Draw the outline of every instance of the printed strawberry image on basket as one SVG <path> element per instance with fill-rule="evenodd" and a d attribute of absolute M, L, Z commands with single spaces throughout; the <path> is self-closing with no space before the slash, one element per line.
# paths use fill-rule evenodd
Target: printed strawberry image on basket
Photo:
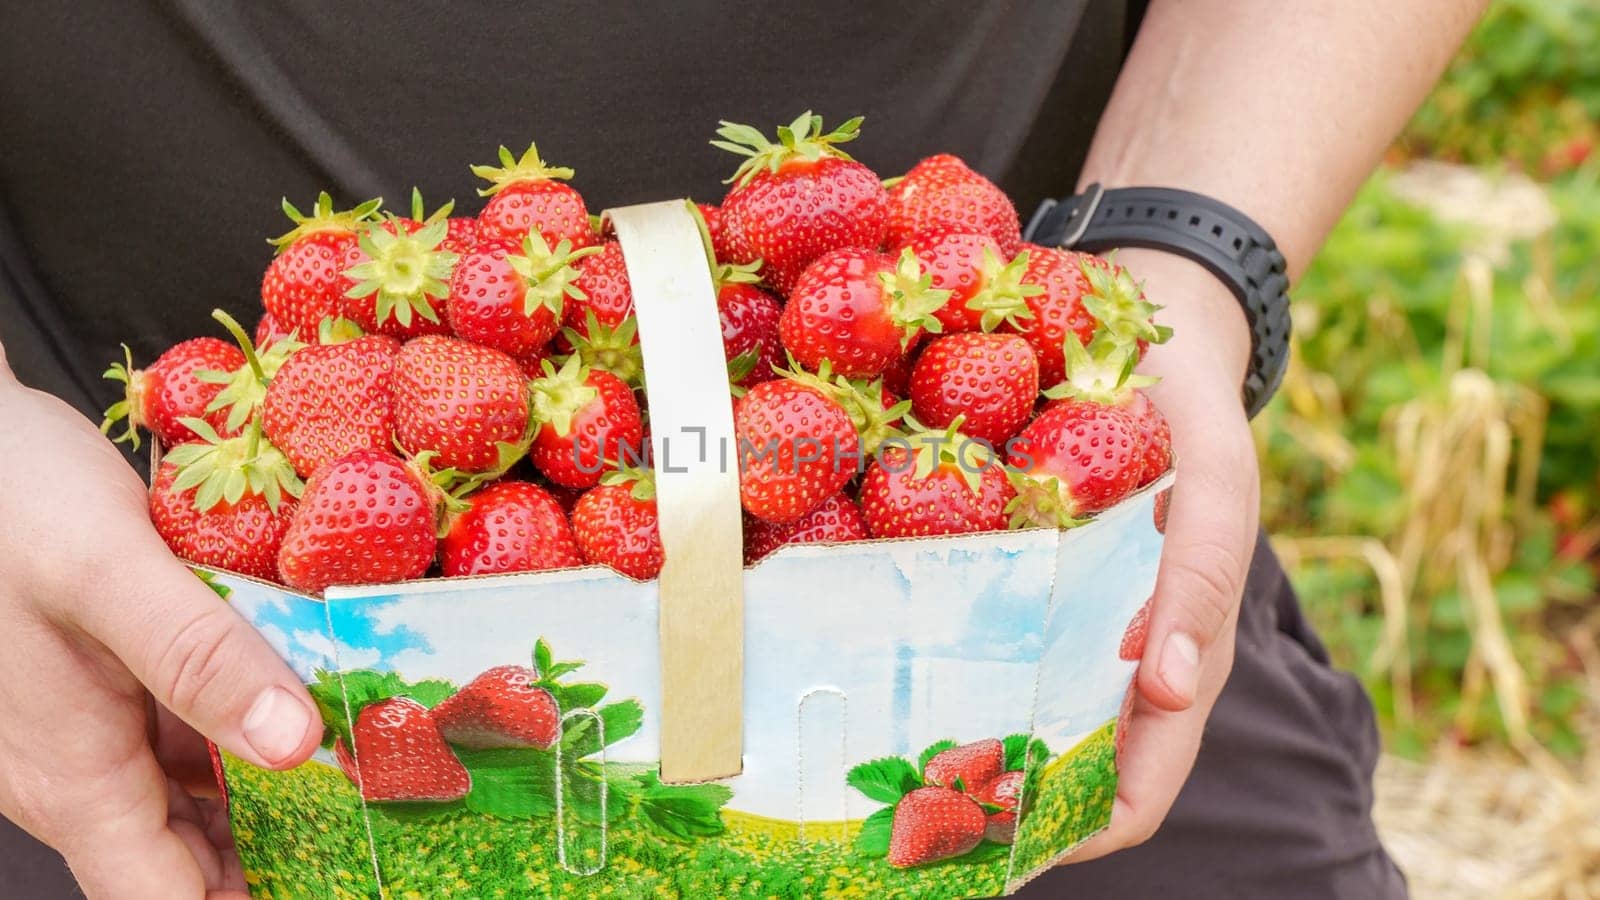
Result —
<path fill-rule="evenodd" d="M 488 182 L 479 216 L 412 198 L 403 214 L 372 200 L 341 211 L 327 195 L 291 217 L 261 284 L 263 311 L 253 336 L 225 311 L 216 317 L 234 340 L 194 338 L 140 371 L 128 358 L 107 373 L 126 388 L 106 420 L 155 435 L 151 514 L 158 530 L 303 676 L 328 726 L 322 749 L 297 769 L 269 773 L 219 752 L 217 763 L 241 860 L 257 895 L 733 895 L 979 897 L 1011 892 L 1110 822 L 1121 726 L 1158 562 L 1172 462 L 1169 431 L 1135 367 L 1149 346 L 1167 339 L 1155 306 L 1116 261 L 1022 242 L 1016 210 L 1000 189 L 952 155 L 932 156 L 889 183 L 845 151 L 861 120 L 830 129 L 809 112 L 772 134 L 724 122 L 712 143 L 742 158 L 719 205 L 671 201 L 590 214 L 568 170 L 529 150 L 472 170 Z"/>

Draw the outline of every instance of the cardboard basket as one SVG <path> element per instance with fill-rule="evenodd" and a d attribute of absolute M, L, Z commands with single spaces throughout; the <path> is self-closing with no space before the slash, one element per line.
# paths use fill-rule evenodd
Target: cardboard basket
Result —
<path fill-rule="evenodd" d="M 359 752 L 333 740 L 295 770 L 271 773 L 219 752 L 216 757 L 236 844 L 255 897 L 982 897 L 1009 893 L 1108 824 L 1116 790 L 1115 731 L 1136 664 L 1118 656 L 1123 631 L 1153 589 L 1162 542 L 1154 507 L 1170 475 L 1079 528 L 783 548 L 751 568 L 743 568 L 736 466 L 726 383 L 713 290 L 697 228 L 682 202 L 619 209 L 610 214 L 627 254 L 649 386 L 665 566 L 656 581 L 639 583 L 602 567 L 328 590 L 322 600 L 228 573 L 212 573 L 232 604 L 310 685 L 329 722 L 353 721 L 371 698 L 399 694 L 431 707 L 495 665 L 529 665 L 555 684 L 562 734 L 551 748 L 448 749 L 470 774 L 470 792 L 450 802 L 368 803 L 359 788 Z M 986 739 L 1001 741 L 1006 769 L 1022 771 L 1030 790 L 1010 844 L 999 834 L 947 862 L 901 868 L 887 860 L 895 798 L 920 786 L 923 763 L 942 748 Z"/>

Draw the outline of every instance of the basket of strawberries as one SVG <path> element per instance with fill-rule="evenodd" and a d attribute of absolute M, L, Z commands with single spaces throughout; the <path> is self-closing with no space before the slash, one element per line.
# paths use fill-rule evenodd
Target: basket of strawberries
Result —
<path fill-rule="evenodd" d="M 1160 550 L 1172 463 L 1169 431 L 1133 369 L 1149 344 L 1167 339 L 1139 285 L 1111 259 L 1023 243 L 1015 207 L 999 188 L 952 156 L 933 156 L 888 182 L 845 151 L 861 120 L 829 130 L 809 112 L 769 136 L 725 122 L 712 143 L 743 158 L 720 205 L 661 202 L 591 216 L 567 169 L 501 148 L 499 165 L 473 167 L 487 202 L 472 218 L 414 197 L 405 215 L 372 201 L 341 211 L 325 193 L 274 243 L 254 334 L 218 310 L 235 342 L 195 337 L 138 370 L 130 358 L 107 372 L 127 388 L 106 419 L 155 436 L 150 508 L 158 532 L 303 675 L 327 725 L 322 751 L 294 770 L 270 773 L 218 752 L 217 766 L 241 858 L 258 895 L 635 894 L 989 896 L 1011 891 L 1109 823 L 1121 740 Z"/>

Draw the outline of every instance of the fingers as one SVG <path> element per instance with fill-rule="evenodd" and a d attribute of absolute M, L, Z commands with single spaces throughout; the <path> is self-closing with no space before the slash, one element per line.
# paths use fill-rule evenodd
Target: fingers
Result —
<path fill-rule="evenodd" d="M 83 795 L 86 782 L 78 782 L 78 809 L 56 815 L 50 842 L 60 851 L 88 899 L 111 898 L 134 900 L 203 896 L 207 886 L 201 863 L 197 860 L 193 844 L 168 826 L 168 784 L 149 752 L 142 752 L 96 781 L 100 794 L 92 799 Z"/>
<path fill-rule="evenodd" d="M 1151 617 L 1150 636 L 1138 675 L 1141 694 L 1157 708 L 1174 712 L 1193 706 L 1200 690 L 1203 657 L 1229 626 L 1241 596 L 1254 546 L 1258 514 L 1258 478 L 1254 449 L 1241 413 L 1235 410 L 1211 411 L 1205 416 L 1183 415 L 1172 417 L 1177 473 Z"/>
<path fill-rule="evenodd" d="M 76 624 L 115 654 L 161 705 L 241 758 L 267 768 L 288 768 L 305 760 L 315 748 L 323 727 L 301 683 L 259 634 L 152 537 L 155 546 L 127 558 L 117 577 L 123 591 L 116 601 L 74 605 L 71 612 Z"/>

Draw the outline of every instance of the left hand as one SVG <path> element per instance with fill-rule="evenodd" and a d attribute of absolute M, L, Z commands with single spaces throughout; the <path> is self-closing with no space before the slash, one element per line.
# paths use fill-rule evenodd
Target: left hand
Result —
<path fill-rule="evenodd" d="M 1153 836 L 1166 817 L 1195 762 L 1206 722 L 1231 670 L 1238 612 L 1259 524 L 1259 476 L 1256 454 L 1239 393 L 1251 351 L 1249 329 L 1237 300 L 1219 280 L 1195 263 L 1160 251 L 1128 249 L 1114 255 L 1162 308 L 1156 320 L 1175 329 L 1171 341 L 1150 348 L 1139 370 L 1163 379 L 1148 391 L 1171 425 L 1177 472 L 1145 650 L 1137 676 L 1138 694 L 1125 748 L 1110 828 L 1084 844 L 1067 862 L 1083 862 L 1141 843 Z"/>

